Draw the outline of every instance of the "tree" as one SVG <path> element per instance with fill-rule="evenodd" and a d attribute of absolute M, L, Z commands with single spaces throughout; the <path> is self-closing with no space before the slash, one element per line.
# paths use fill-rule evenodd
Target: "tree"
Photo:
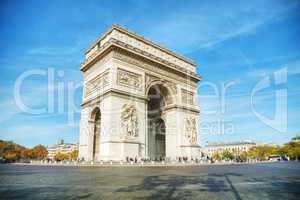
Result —
<path fill-rule="evenodd" d="M 287 155 L 291 158 L 289 159 L 295 160 L 299 160 L 300 158 L 300 142 L 296 142 L 292 141 L 288 143 L 283 146 L 283 148 L 287 153 Z"/>
<path fill-rule="evenodd" d="M 222 155 L 222 159 L 223 158 L 226 160 L 231 160 L 235 157 L 234 156 L 230 151 L 226 150 L 224 150 L 221 155 Z"/>
<path fill-rule="evenodd" d="M 72 160 L 76 160 L 78 157 L 78 150 L 74 150 L 70 153 L 70 157 Z"/>
<path fill-rule="evenodd" d="M 61 153 L 57 153 L 54 157 L 55 160 L 58 161 L 68 160 L 70 157 L 68 154 Z"/>
<path fill-rule="evenodd" d="M 246 151 L 242 151 L 239 156 L 242 161 L 247 161 L 248 157 L 249 157 L 249 153 Z"/>
<path fill-rule="evenodd" d="M 260 146 L 255 146 L 250 148 L 248 153 L 250 157 L 255 158 L 261 160 L 265 160 L 269 157 L 268 156 L 276 154 L 278 151 L 278 147 L 274 146 L 266 145 L 258 145 Z"/>
<path fill-rule="evenodd" d="M 215 160 L 221 160 L 221 156 L 219 151 L 217 151 L 213 153 L 212 158 Z"/>
<path fill-rule="evenodd" d="M 26 148 L 11 141 L 6 141 L 0 140 L 0 157 L 2 157 L 8 162 L 14 162 L 19 161 L 22 157 L 23 152 Z"/>
<path fill-rule="evenodd" d="M 285 146 L 278 147 L 276 154 L 279 155 L 284 156 L 288 154 L 288 150 L 286 146 L 284 145 Z"/>
<path fill-rule="evenodd" d="M 40 145 L 38 145 L 33 148 L 27 148 L 11 141 L 6 141 L 0 140 L 0 157 L 2 157 L 8 162 L 15 162 L 22 161 L 30 159 L 36 159 L 40 160 L 44 159 L 47 155 L 48 154 L 47 150 L 44 146 Z"/>
<path fill-rule="evenodd" d="M 25 151 L 22 152 L 22 156 L 21 156 L 23 160 L 27 160 L 30 159 L 28 160 L 34 159 L 34 154 L 32 149 L 31 148 L 27 148 L 23 150 Z"/>
<path fill-rule="evenodd" d="M 34 159 L 41 160 L 45 159 L 47 156 L 48 152 L 46 148 L 42 145 L 38 145 L 36 146 L 32 149 L 33 153 Z"/>
<path fill-rule="evenodd" d="M 5 156 L 4 158 L 9 162 L 13 162 L 17 161 L 17 157 L 18 157 L 16 153 L 12 152 L 8 152 Z"/>

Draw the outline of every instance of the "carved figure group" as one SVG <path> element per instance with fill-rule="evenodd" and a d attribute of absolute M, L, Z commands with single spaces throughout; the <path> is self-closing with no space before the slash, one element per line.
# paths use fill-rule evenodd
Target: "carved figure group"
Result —
<path fill-rule="evenodd" d="M 186 137 L 188 140 L 190 144 L 197 144 L 197 135 L 196 122 L 196 118 L 192 117 L 188 117 L 187 119 L 186 117 L 185 123 L 185 127 Z"/>
<path fill-rule="evenodd" d="M 138 135 L 138 124 L 136 108 L 132 105 L 128 104 L 125 104 L 123 107 L 121 115 L 121 122 L 123 133 L 123 137 L 126 139 L 139 136 Z"/>

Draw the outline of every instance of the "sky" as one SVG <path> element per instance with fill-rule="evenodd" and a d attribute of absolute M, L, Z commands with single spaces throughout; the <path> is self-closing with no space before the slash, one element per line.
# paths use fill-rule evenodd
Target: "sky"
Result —
<path fill-rule="evenodd" d="M 81 84 L 83 80 L 79 67 L 84 58 L 84 51 L 90 44 L 113 24 L 118 24 L 194 60 L 197 64 L 197 73 L 204 78 L 198 85 L 198 101 L 201 112 L 199 116 L 199 143 L 204 146 L 208 141 L 232 141 L 249 140 L 268 143 L 283 144 L 300 132 L 300 18 L 300 2 L 287 0 L 283 1 L 258 0 L 248 1 L 164 1 L 117 1 L 67 1 L 34 1 L 0 0 L 0 44 L 0 140 L 10 140 L 29 147 L 39 144 L 48 145 L 63 139 L 67 142 L 78 142 L 79 138 L 80 105 L 82 98 L 82 89 Z"/>

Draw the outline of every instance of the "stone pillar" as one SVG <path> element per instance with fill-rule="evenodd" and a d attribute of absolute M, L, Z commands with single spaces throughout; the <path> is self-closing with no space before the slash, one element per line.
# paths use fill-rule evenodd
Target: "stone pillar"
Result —
<path fill-rule="evenodd" d="M 179 156 L 178 153 L 178 137 L 180 134 L 180 129 L 179 125 L 177 118 L 177 114 L 176 110 L 173 110 L 172 109 L 164 111 L 164 116 L 166 128 L 166 158 L 173 160 L 174 160 Z"/>

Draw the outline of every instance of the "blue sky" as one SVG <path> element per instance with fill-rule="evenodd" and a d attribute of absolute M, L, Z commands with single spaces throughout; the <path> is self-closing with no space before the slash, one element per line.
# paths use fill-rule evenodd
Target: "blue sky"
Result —
<path fill-rule="evenodd" d="M 79 70 L 79 65 L 83 58 L 84 49 L 115 22 L 127 28 L 195 60 L 198 64 L 197 72 L 204 78 L 198 88 L 199 96 L 199 104 L 201 108 L 200 121 L 201 134 L 200 139 L 202 145 L 209 141 L 234 141 L 246 139 L 281 144 L 288 141 L 300 131 L 300 38 L 299 14 L 300 4 L 296 1 L 217 1 L 163 1 L 46 1 L 26 1 L 2 0 L 0 4 L 1 41 L 0 58 L 0 139 L 11 140 L 27 146 L 38 144 L 52 144 L 62 138 L 69 142 L 77 142 L 79 137 L 79 113 L 74 113 L 74 123 L 68 123 L 68 104 L 66 98 L 63 104 L 58 103 L 58 89 L 60 84 L 67 88 L 67 83 L 80 84 L 83 76 Z M 16 104 L 14 90 L 17 79 L 29 70 L 40 70 L 40 72 L 54 73 L 54 87 L 49 89 L 53 94 L 53 109 L 49 108 L 41 114 L 31 114 L 24 112 Z M 20 90 L 22 101 L 32 108 L 44 108 L 49 100 L 47 96 L 47 76 L 32 76 L 24 81 Z M 78 110 L 81 100 L 81 87 L 74 94 L 75 104 Z M 221 95 L 222 87 L 228 85 L 225 95 Z M 284 105 L 286 92 L 286 101 L 287 116 L 285 116 Z M 279 73 L 282 81 L 275 76 L 274 72 Z M 267 86 L 254 92 L 262 84 Z M 254 100 L 251 105 L 251 93 Z M 276 109 L 277 100 L 280 104 Z"/>

